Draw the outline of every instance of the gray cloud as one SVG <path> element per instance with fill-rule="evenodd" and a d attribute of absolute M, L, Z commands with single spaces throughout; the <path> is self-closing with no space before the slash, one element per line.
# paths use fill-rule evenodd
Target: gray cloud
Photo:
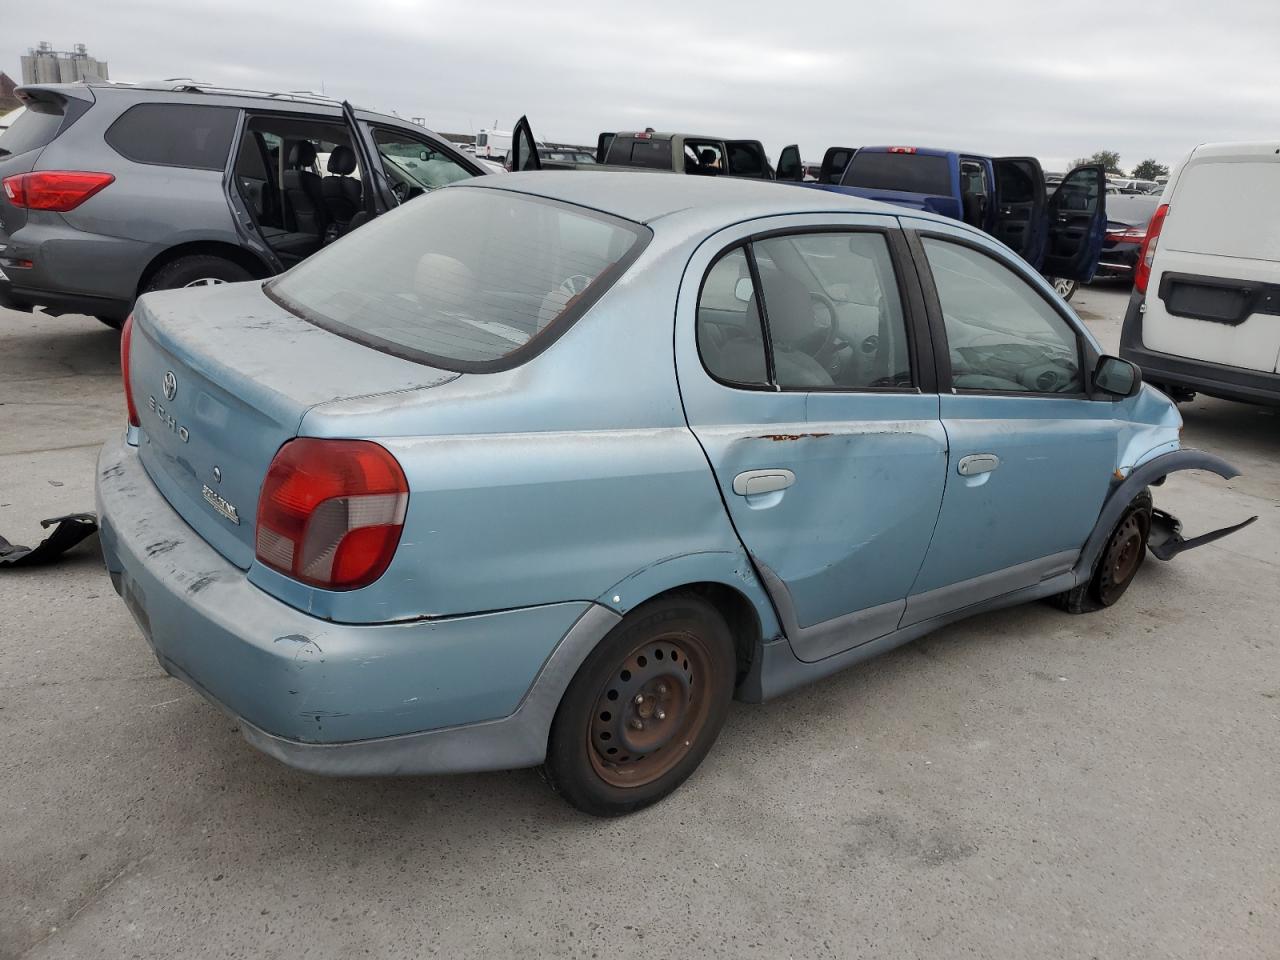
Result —
<path fill-rule="evenodd" d="M 1051 170 L 1098 148 L 1118 149 L 1126 166 L 1150 156 L 1170 164 L 1200 141 L 1274 137 L 1280 118 L 1271 65 L 1280 32 L 1280 4 L 1270 0 L 1228 0 L 1214 4 L 1173 0 L 1143 12 L 1109 3 L 1042 4 L 996 0 L 984 4 L 819 2 L 803 5 L 717 0 L 631 4 L 545 0 L 535 3 L 386 0 L 379 2 L 200 0 L 179 4 L 46 0 L 41 4 L 9 5 L 0 39 L 0 67 L 17 76 L 18 56 L 41 39 L 61 48 L 83 41 L 122 81 L 187 75 L 213 82 L 270 89 L 319 91 L 406 116 L 425 116 L 432 128 L 463 132 L 495 124 L 505 128 L 526 112 L 540 137 L 594 143 L 597 131 L 647 126 L 762 139 L 773 155 L 788 142 L 800 142 L 805 157 L 817 159 L 830 144 L 903 143 L 1039 156 Z"/>

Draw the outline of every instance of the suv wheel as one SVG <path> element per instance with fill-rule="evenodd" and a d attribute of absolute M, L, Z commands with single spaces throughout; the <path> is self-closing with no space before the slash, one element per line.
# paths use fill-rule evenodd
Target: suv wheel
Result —
<path fill-rule="evenodd" d="M 639 810 L 665 797 L 685 780 L 709 752 L 725 720 L 732 696 L 736 665 L 734 642 L 726 623 L 713 606 L 694 594 L 680 594 L 641 605 L 616 626 L 584 662 L 564 695 L 552 725 L 544 771 L 552 788 L 578 809 L 597 816 L 615 816 Z"/>
<path fill-rule="evenodd" d="M 149 279 L 142 292 L 147 292 L 220 283 L 240 282 L 253 279 L 252 274 L 239 264 L 217 256 L 201 254 L 181 257 L 163 266 Z"/>
<path fill-rule="evenodd" d="M 1153 504 L 1150 492 L 1145 490 L 1134 498 L 1120 519 L 1107 542 L 1088 582 L 1050 598 L 1053 603 L 1069 613 L 1076 614 L 1096 611 L 1114 605 L 1130 586 L 1145 558 L 1151 523 Z"/>

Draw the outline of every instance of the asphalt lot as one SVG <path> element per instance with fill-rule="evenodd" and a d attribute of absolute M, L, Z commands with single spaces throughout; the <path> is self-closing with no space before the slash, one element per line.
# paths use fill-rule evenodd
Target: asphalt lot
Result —
<path fill-rule="evenodd" d="M 1039 604 L 978 617 L 766 706 L 736 705 L 719 743 L 700 771 L 666 803 L 621 821 L 588 820 L 551 795 L 534 770 L 448 778 L 324 780 L 292 771 L 250 749 L 227 719 L 159 668 L 103 571 L 95 542 L 47 570 L 0 572 L 0 958 L 473 956 L 730 957 L 1280 958 L 1280 545 L 1280 411 L 1201 399 L 1184 407 L 1186 443 L 1227 456 L 1245 471 L 1236 481 L 1180 474 L 1155 493 L 1193 532 L 1260 514 L 1247 531 L 1164 564 L 1151 559 L 1117 608 L 1077 618 Z M 35 543 L 41 518 L 91 508 L 96 446 L 124 423 L 115 334 L 90 318 L 0 313 L 0 532 L 16 543 Z M 1110 348 L 1116 345 L 1125 292 L 1099 287 L 1082 290 L 1075 305 Z"/>

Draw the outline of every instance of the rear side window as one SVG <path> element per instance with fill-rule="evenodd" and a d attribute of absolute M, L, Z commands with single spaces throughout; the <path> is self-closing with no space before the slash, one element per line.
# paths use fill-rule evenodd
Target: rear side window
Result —
<path fill-rule="evenodd" d="M 727 145 L 729 174 L 746 177 L 763 177 L 767 176 L 766 161 L 761 148 L 757 144 L 746 142 L 729 142 Z"/>
<path fill-rule="evenodd" d="M 951 195 L 951 187 L 950 166 L 946 157 L 917 154 L 857 151 L 845 174 L 841 184 L 848 186 L 936 195 Z"/>
<path fill-rule="evenodd" d="M 268 294 L 297 315 L 334 332 L 392 354 L 457 371 L 482 372 L 513 367 L 546 348 L 626 271 L 652 235 L 646 227 L 579 207 L 498 189 L 454 187 L 437 190 L 402 206 L 327 247 L 265 286 Z"/>
<path fill-rule="evenodd" d="M 48 102 L 27 102 L 25 111 L 0 137 L 0 156 L 17 155 L 42 148 L 51 142 L 58 135 L 64 120 L 62 105 Z"/>
<path fill-rule="evenodd" d="M 125 158 L 141 163 L 212 170 L 225 169 L 238 114 L 236 108 L 199 105 L 156 103 L 137 105 L 124 112 L 106 131 L 105 141 Z"/>
<path fill-rule="evenodd" d="M 648 139 L 616 138 L 610 146 L 607 163 L 658 169 L 671 169 L 672 162 L 671 143 L 669 139 Z"/>

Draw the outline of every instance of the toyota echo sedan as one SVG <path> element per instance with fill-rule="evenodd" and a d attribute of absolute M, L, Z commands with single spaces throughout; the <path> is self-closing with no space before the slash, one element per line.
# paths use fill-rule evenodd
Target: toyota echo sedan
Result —
<path fill-rule="evenodd" d="M 1216 457 L 1179 448 L 1179 414 L 1131 363 L 1109 356 L 1039 275 L 994 239 L 954 221 L 833 194 L 731 179 L 541 172 L 456 183 L 400 207 L 274 279 L 144 295 L 121 339 L 129 429 L 100 454 L 97 490 L 107 568 L 163 667 L 231 714 L 250 743 L 286 764 L 323 774 L 424 774 L 544 765 L 549 782 L 572 804 L 593 814 L 621 814 L 654 803 L 685 780 L 712 748 L 732 698 L 761 702 L 974 613 L 1045 597 L 1076 613 L 1116 603 L 1150 552 L 1162 559 L 1230 530 L 1184 541 L 1174 518 L 1154 508 L 1148 488 L 1178 469 L 1236 473 Z"/>

